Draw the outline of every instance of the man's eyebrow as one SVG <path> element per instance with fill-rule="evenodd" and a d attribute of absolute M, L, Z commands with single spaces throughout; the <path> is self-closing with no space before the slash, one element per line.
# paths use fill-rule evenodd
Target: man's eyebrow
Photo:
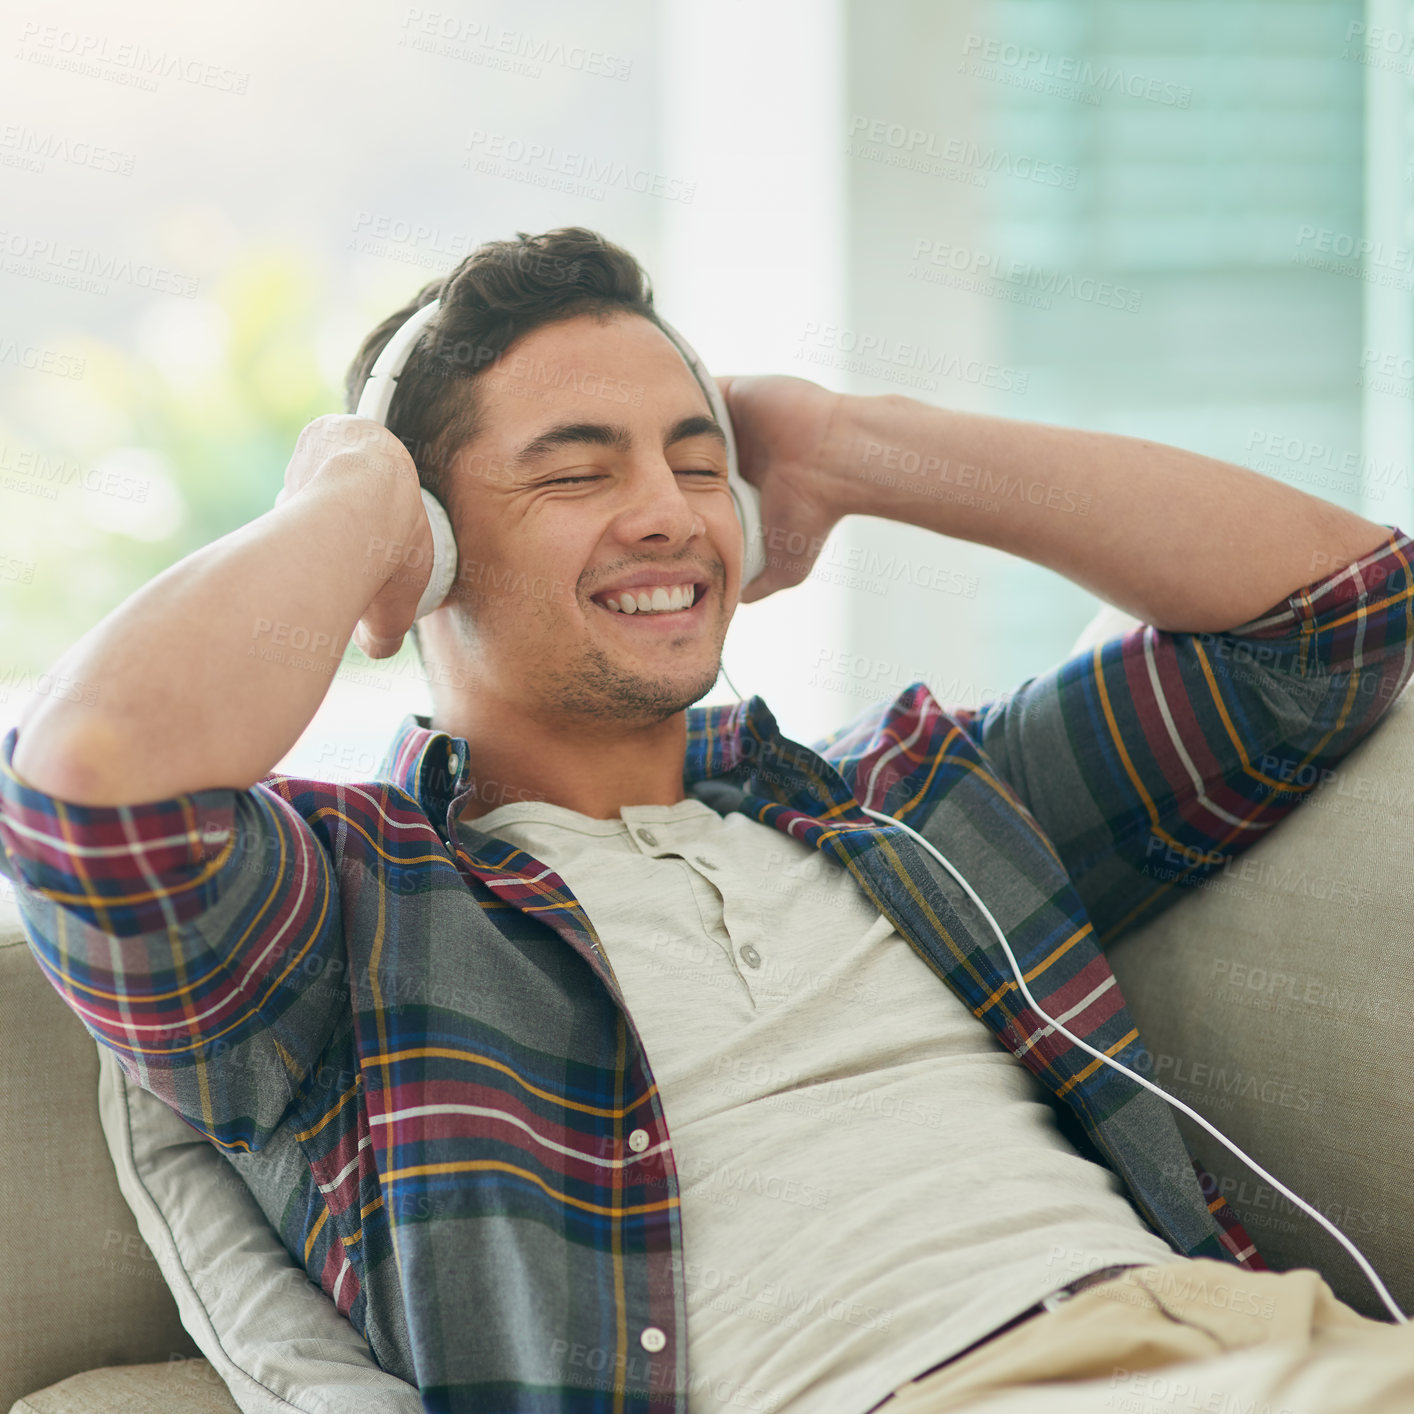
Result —
<path fill-rule="evenodd" d="M 725 433 L 714 417 L 699 414 L 683 418 L 671 428 L 664 442 L 665 447 L 690 438 L 704 435 L 712 438 L 725 448 L 726 442 Z"/>
<path fill-rule="evenodd" d="M 607 447 L 622 453 L 631 450 L 632 438 L 629 429 L 621 424 L 573 422 L 554 425 L 537 435 L 508 460 L 508 469 L 525 470 L 557 448 L 575 445 L 591 445 Z M 664 447 L 692 437 L 709 436 L 725 447 L 725 434 L 714 418 L 699 413 L 682 418 L 669 428 L 664 439 Z"/>

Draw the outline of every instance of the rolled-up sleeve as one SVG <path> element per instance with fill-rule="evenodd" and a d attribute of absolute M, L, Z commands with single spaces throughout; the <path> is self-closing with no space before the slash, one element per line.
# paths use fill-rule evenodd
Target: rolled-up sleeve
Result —
<path fill-rule="evenodd" d="M 19 732 L 13 728 L 0 744 L 0 868 L 9 875 L 31 949 L 55 989 L 98 1041 L 113 1050 L 132 1080 L 156 1094 L 221 1146 L 255 1151 L 277 1127 L 301 1078 L 314 1066 L 347 1002 L 339 897 L 327 844 L 282 791 L 262 782 L 246 790 L 210 789 L 128 806 L 88 806 L 70 803 L 36 789 L 15 773 L 11 760 Z"/>
<path fill-rule="evenodd" d="M 1375 727 L 1409 681 L 1414 660 L 1414 608 L 1411 604 L 1411 538 L 1394 526 L 1388 540 L 1369 554 L 1294 592 L 1241 626 L 1217 633 L 1171 633 L 1146 624 L 1076 655 L 1002 698 L 949 713 L 984 751 L 1053 842 L 1087 909 L 1099 943 L 1106 946 L 1173 903 L 1179 888 L 1196 884 L 1265 836 Z"/>

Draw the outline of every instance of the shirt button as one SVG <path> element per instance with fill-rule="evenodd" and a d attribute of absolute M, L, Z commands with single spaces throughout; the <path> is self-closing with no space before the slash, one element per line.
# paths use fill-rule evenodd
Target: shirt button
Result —
<path fill-rule="evenodd" d="M 645 1129 L 639 1128 L 631 1132 L 628 1142 L 630 1149 L 636 1152 L 641 1152 L 649 1146 L 650 1136 Z"/>
<path fill-rule="evenodd" d="M 640 1343 L 645 1350 L 651 1353 L 660 1352 L 666 1345 L 666 1337 L 664 1332 L 656 1326 L 649 1326 L 643 1330 L 640 1336 Z"/>
<path fill-rule="evenodd" d="M 709 869 L 717 869 L 716 865 L 702 856 L 695 856 L 696 862 Z"/>
<path fill-rule="evenodd" d="M 459 755 L 454 752 L 448 757 L 448 767 L 449 771 L 454 778 L 458 775 L 460 769 L 461 761 Z"/>
<path fill-rule="evenodd" d="M 745 944 L 739 950 L 741 956 L 748 966 L 755 968 L 760 965 L 760 956 L 758 951 L 750 944 Z"/>
<path fill-rule="evenodd" d="M 651 847 L 658 845 L 658 838 L 649 829 L 640 829 L 636 832 L 640 840 Z"/>

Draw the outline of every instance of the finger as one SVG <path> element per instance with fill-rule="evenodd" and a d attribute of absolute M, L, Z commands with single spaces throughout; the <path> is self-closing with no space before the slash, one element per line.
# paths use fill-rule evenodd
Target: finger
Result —
<path fill-rule="evenodd" d="M 403 635 L 385 638 L 367 635 L 368 646 L 364 650 L 367 656 L 375 660 L 391 657 L 396 654 L 403 640 Z"/>
<path fill-rule="evenodd" d="M 727 403 L 730 411 L 731 399 L 731 391 L 739 375 L 724 375 L 715 379 L 717 386 L 723 398 Z"/>
<path fill-rule="evenodd" d="M 374 635 L 361 619 L 355 627 L 353 638 L 360 651 L 370 660 L 377 660 L 388 656 L 395 651 L 402 638 L 392 640 Z"/>

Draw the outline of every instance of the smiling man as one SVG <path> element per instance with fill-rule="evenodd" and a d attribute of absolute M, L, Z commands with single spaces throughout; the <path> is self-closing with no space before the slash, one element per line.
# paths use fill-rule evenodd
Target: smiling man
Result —
<path fill-rule="evenodd" d="M 515 355 L 486 367 L 475 383 L 478 432 L 454 457 L 442 485 L 466 563 L 447 605 L 417 626 L 424 661 L 453 666 L 476 684 L 475 692 L 436 692 L 434 725 L 465 741 L 483 776 L 594 817 L 612 817 L 621 804 L 671 803 L 681 799 L 686 709 L 712 689 L 718 677 L 721 650 L 740 587 L 742 536 L 728 488 L 725 438 L 686 362 L 645 313 L 580 314 L 534 329 L 515 344 Z M 395 404 L 389 421 L 418 418 L 415 384 L 410 412 Z M 559 384 L 553 416 L 538 398 Z M 606 400 L 605 387 L 626 400 Z"/>
<path fill-rule="evenodd" d="M 959 866 L 1005 932 L 1039 1005 L 1101 1054 L 1140 1068 L 1148 1056 L 1102 949 L 1172 902 L 1175 851 L 1196 883 L 1264 836 L 1377 724 L 1411 675 L 1410 538 L 1236 466 L 1138 440 L 952 413 L 901 397 L 843 398 L 795 377 L 738 378 L 725 384 L 746 477 L 760 488 L 767 542 L 818 547 L 844 514 L 875 514 L 1033 558 L 1147 622 L 975 709 L 945 707 L 919 681 L 811 747 L 789 740 L 761 699 L 704 709 L 736 606 L 802 581 L 814 556 L 778 557 L 747 587 L 722 438 L 702 391 L 658 323 L 634 258 L 593 232 L 572 228 L 486 245 L 372 331 L 349 371 L 349 407 L 393 332 L 431 298 L 442 304 L 402 376 L 387 420 L 321 417 L 300 434 L 277 508 L 168 569 L 80 640 L 56 668 L 97 693 L 35 703 L 0 749 L 0 840 L 36 957 L 58 991 L 131 1076 L 205 1133 L 247 1181 L 293 1256 L 428 1410 L 930 1414 L 1016 1387 L 1017 1408 L 1088 1414 L 1112 1397 L 1114 1371 L 1164 1368 L 1241 1396 L 1322 1409 L 1402 1408 L 1414 1380 L 1410 1333 L 1357 1316 L 1310 1270 L 1271 1274 L 1224 1199 L 1211 1199 L 1165 1103 L 1047 1026 L 1023 1000 L 983 912 L 890 816 L 911 825 Z M 272 773 L 314 715 L 348 639 L 385 658 L 414 632 L 435 710 L 403 720 L 376 779 L 339 784 Z M 420 485 L 448 508 L 460 570 L 444 602 L 414 625 L 433 545 Z M 957 466 L 984 476 L 995 497 L 949 496 Z M 1029 495 L 1039 478 L 1078 499 Z"/>

